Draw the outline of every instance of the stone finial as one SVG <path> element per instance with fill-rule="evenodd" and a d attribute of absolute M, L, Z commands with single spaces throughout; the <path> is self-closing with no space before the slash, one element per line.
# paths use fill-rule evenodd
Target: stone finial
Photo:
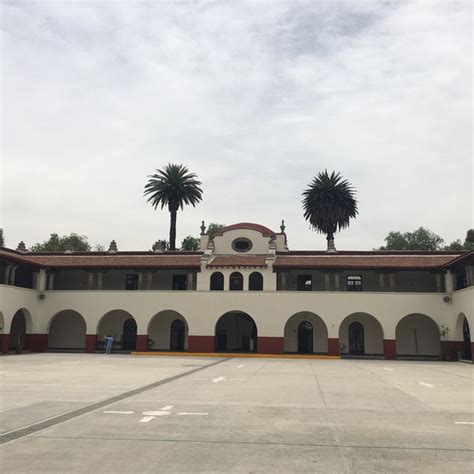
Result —
<path fill-rule="evenodd" d="M 283 219 L 280 227 L 281 231 L 281 233 L 285 233 L 286 226 L 285 225 L 284 221 Z"/>
<path fill-rule="evenodd" d="M 118 251 L 117 244 L 115 240 L 112 240 L 110 243 L 108 251 L 110 253 L 116 253 Z"/>
<path fill-rule="evenodd" d="M 22 241 L 20 241 L 17 247 L 16 251 L 23 253 L 27 253 L 27 249 L 25 243 Z"/>
<path fill-rule="evenodd" d="M 205 222 L 203 219 L 202 224 L 200 228 L 201 230 L 201 235 L 205 234 L 206 230 Z"/>

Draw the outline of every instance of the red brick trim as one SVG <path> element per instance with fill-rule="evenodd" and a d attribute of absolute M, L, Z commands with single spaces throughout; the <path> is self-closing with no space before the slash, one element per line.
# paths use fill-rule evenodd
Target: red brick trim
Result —
<path fill-rule="evenodd" d="M 328 355 L 338 355 L 340 354 L 339 343 L 339 339 L 337 338 L 328 338 Z"/>
<path fill-rule="evenodd" d="M 34 352 L 41 352 L 47 350 L 48 346 L 48 334 L 26 334 L 26 340 L 25 349 Z"/>
<path fill-rule="evenodd" d="M 137 335 L 136 340 L 136 351 L 139 352 L 144 352 L 148 350 L 148 335 Z"/>
<path fill-rule="evenodd" d="M 96 351 L 97 347 L 97 337 L 99 337 L 95 334 L 89 334 L 91 335 L 86 335 L 85 350 L 85 352 L 90 353 L 92 353 Z"/>
<path fill-rule="evenodd" d="M 215 351 L 214 344 L 214 336 L 194 336 L 188 335 L 188 348 L 189 352 L 194 352 L 211 353 Z"/>
<path fill-rule="evenodd" d="M 284 337 L 258 337 L 257 344 L 257 352 L 263 354 L 283 354 L 284 350 Z"/>
<path fill-rule="evenodd" d="M 385 359 L 390 360 L 394 360 L 397 358 L 396 349 L 396 340 L 388 339 L 384 339 L 383 343 L 384 349 L 384 353 Z"/>
<path fill-rule="evenodd" d="M 8 353 L 9 345 L 9 334 L 4 334 L 0 335 L 1 348 L 1 352 L 5 354 Z"/>

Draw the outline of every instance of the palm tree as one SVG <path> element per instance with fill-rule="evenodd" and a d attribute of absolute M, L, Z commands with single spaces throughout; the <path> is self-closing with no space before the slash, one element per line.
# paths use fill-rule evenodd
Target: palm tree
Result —
<path fill-rule="evenodd" d="M 151 202 L 156 210 L 160 205 L 162 210 L 167 205 L 170 213 L 170 227 L 169 242 L 170 250 L 174 251 L 176 242 L 176 226 L 177 212 L 179 208 L 183 209 L 184 205 L 190 204 L 196 206 L 202 199 L 202 189 L 200 188 L 201 182 L 196 179 L 197 177 L 194 173 L 190 173 L 186 166 L 175 164 L 167 164 L 164 169 L 156 170 L 155 174 L 149 176 L 148 182 L 145 186 L 144 196 L 148 196 L 147 202 Z"/>
<path fill-rule="evenodd" d="M 356 217 L 358 213 L 357 204 L 355 197 L 355 190 L 347 180 L 343 179 L 339 173 L 332 172 L 330 176 L 326 170 L 314 177 L 308 188 L 303 193 L 303 203 L 304 217 L 317 232 L 327 234 L 327 251 L 335 251 L 334 238 L 335 232 L 348 227 L 350 219 Z"/>

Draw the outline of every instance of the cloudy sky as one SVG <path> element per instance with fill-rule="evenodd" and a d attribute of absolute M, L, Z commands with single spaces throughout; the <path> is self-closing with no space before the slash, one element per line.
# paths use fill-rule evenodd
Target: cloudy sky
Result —
<path fill-rule="evenodd" d="M 169 162 L 184 163 L 203 181 L 204 200 L 197 208 L 187 208 L 178 215 L 178 240 L 189 234 L 198 235 L 201 221 L 229 224 L 242 221 L 258 222 L 276 230 L 285 218 L 290 246 L 294 249 L 324 249 L 324 237 L 310 230 L 301 212 L 301 192 L 317 172 L 326 169 L 340 171 L 357 188 L 360 214 L 349 229 L 335 236 L 338 249 L 370 249 L 381 245 L 389 230 L 412 230 L 423 224 L 449 241 L 464 237 L 467 228 L 473 226 L 472 103 L 472 15 L 470 1 L 320 1 L 316 0 L 93 2 L 2 0 L 1 88 L 2 112 L 1 222 L 8 246 L 15 247 L 21 238 L 29 245 L 47 238 L 51 232 L 86 234 L 94 245 L 116 240 L 120 249 L 149 249 L 154 241 L 168 235 L 169 218 L 166 211 L 155 212 L 142 196 L 148 174 Z"/>

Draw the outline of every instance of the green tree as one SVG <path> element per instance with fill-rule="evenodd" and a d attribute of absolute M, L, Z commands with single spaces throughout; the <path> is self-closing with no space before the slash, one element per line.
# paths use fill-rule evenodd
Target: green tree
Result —
<path fill-rule="evenodd" d="M 165 251 L 170 249 L 169 243 L 168 241 L 164 239 L 159 239 L 161 240 L 158 240 L 153 244 L 152 249 L 154 251 L 159 251 L 157 250 Z"/>
<path fill-rule="evenodd" d="M 105 246 L 101 244 L 96 244 L 94 247 L 94 251 L 97 252 L 105 252 L 106 250 Z"/>
<path fill-rule="evenodd" d="M 467 250 L 474 250 L 474 229 L 469 229 L 466 234 L 466 237 L 464 243 L 464 249 Z"/>
<path fill-rule="evenodd" d="M 444 242 L 442 238 L 428 229 L 423 227 L 420 227 L 412 232 L 407 232 L 403 233 L 396 231 L 391 231 L 385 239 L 386 245 L 381 247 L 380 250 L 421 250 L 430 251 L 441 250 Z"/>
<path fill-rule="evenodd" d="M 350 219 L 356 217 L 358 213 L 357 204 L 355 197 L 355 191 L 351 184 L 338 173 L 333 172 L 329 175 L 326 169 L 324 172 L 320 172 L 312 181 L 303 193 L 303 205 L 304 217 L 315 231 L 326 234 L 328 250 L 334 250 L 334 235 L 337 230 L 341 230 L 348 227 Z"/>
<path fill-rule="evenodd" d="M 207 233 L 210 237 L 210 238 L 214 237 L 216 233 L 217 233 L 224 228 L 225 228 L 225 225 L 216 223 L 210 223 L 208 227 L 207 228 Z"/>
<path fill-rule="evenodd" d="M 181 245 L 181 249 L 187 251 L 194 251 L 198 250 L 200 240 L 197 238 L 190 235 L 188 235 L 188 236 L 184 238 Z"/>
<path fill-rule="evenodd" d="M 5 244 L 4 237 L 3 229 L 1 227 L 0 230 L 0 247 L 4 247 Z"/>
<path fill-rule="evenodd" d="M 90 251 L 91 247 L 86 236 L 75 233 L 72 233 L 68 235 L 60 236 L 56 233 L 52 233 L 47 241 L 33 245 L 31 249 L 32 252 L 47 251 L 64 251 L 68 249 L 75 251 Z"/>
<path fill-rule="evenodd" d="M 155 174 L 149 176 L 148 182 L 145 186 L 144 195 L 148 197 L 147 202 L 151 203 L 155 210 L 160 206 L 162 210 L 166 205 L 170 213 L 170 231 L 169 236 L 170 250 L 176 250 L 176 231 L 177 211 L 183 208 L 185 204 L 195 206 L 201 201 L 203 192 L 200 186 L 202 183 L 196 179 L 197 177 L 194 173 L 190 173 L 186 166 L 175 164 L 167 164 L 164 169 L 156 170 Z"/>

